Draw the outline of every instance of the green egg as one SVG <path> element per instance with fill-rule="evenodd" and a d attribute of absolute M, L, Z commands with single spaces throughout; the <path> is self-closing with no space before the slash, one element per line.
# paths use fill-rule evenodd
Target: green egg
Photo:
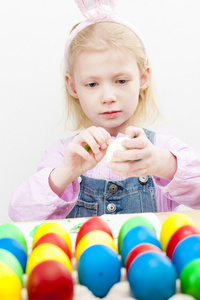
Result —
<path fill-rule="evenodd" d="M 140 216 L 136 216 L 131 218 L 126 221 L 125 222 L 122 226 L 119 233 L 118 238 L 118 249 L 120 254 L 121 249 L 121 245 L 122 241 L 128 232 L 133 228 L 137 226 L 146 226 L 154 230 L 155 234 L 156 232 L 156 231 L 153 225 L 147 218 Z"/>
<path fill-rule="evenodd" d="M 185 267 L 182 271 L 180 275 L 181 289 L 184 294 L 187 294 L 193 296 L 196 300 L 200 300 L 200 258 L 195 260 L 194 260 Z"/>
<path fill-rule="evenodd" d="M 18 227 L 13 224 L 9 223 L 5 223 L 1 225 L 0 226 L 0 238 L 12 238 L 20 242 L 24 248 L 27 255 L 27 245 L 26 240 L 23 233 L 22 232 Z"/>

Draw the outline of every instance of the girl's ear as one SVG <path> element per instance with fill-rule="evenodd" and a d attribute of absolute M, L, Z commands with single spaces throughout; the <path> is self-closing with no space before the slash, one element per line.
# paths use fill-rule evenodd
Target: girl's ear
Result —
<path fill-rule="evenodd" d="M 140 78 L 140 91 L 143 90 L 144 90 L 149 86 L 151 75 L 150 68 L 148 67 L 147 66 L 144 72 L 143 72 Z"/>
<path fill-rule="evenodd" d="M 65 77 L 67 88 L 70 95 L 75 98 L 78 99 L 78 96 L 76 91 L 74 82 L 72 77 L 68 72 Z"/>

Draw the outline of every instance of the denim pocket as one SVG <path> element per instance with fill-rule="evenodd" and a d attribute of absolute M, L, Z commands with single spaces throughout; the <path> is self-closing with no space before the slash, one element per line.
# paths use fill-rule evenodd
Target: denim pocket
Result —
<path fill-rule="evenodd" d="M 78 199 L 76 204 L 74 208 L 72 210 L 67 216 L 67 218 L 73 218 L 88 217 L 97 216 L 98 212 L 98 203 L 96 202 L 89 202 L 82 200 Z"/>

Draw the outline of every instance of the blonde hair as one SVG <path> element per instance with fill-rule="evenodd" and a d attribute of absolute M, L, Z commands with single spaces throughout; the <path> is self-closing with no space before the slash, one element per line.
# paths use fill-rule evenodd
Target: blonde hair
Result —
<path fill-rule="evenodd" d="M 110 49 L 127 52 L 132 54 L 136 60 L 141 74 L 145 71 L 146 67 L 150 67 L 149 61 L 146 62 L 146 58 L 141 43 L 134 33 L 128 28 L 121 24 L 109 22 L 105 22 L 101 23 L 96 23 L 85 28 L 77 34 L 71 43 L 68 52 L 68 61 L 70 73 L 73 77 L 73 66 L 76 58 L 79 53 L 84 50 L 103 50 Z M 150 124 L 154 122 L 160 114 L 157 102 L 157 98 L 151 74 L 151 77 L 149 85 L 146 89 L 140 91 L 138 105 L 134 113 L 134 126 L 142 126 Z M 69 94 L 66 85 L 67 111 L 67 121 L 71 119 L 73 126 L 72 130 L 78 130 L 82 128 L 86 128 L 92 125 L 90 121 L 83 111 L 78 99 L 76 99 Z"/>

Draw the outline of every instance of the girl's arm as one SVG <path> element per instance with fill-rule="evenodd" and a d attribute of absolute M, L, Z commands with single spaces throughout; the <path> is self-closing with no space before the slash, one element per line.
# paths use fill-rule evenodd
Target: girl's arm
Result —
<path fill-rule="evenodd" d="M 182 204 L 190 207 L 194 209 L 200 209 L 200 151 L 187 146 L 187 145 L 176 137 L 158 134 L 156 136 L 155 144 L 165 149 L 169 149 L 172 154 L 176 157 L 177 163 L 177 170 L 172 180 L 171 181 L 160 178 L 154 175 L 154 180 L 157 187 L 157 193 L 160 198 L 164 196 L 168 199 L 172 199 L 171 206 L 172 211 L 175 203 Z"/>
<path fill-rule="evenodd" d="M 77 179 L 69 185 L 61 197 L 56 194 L 51 188 L 49 183 L 50 175 L 57 165 L 58 165 L 62 162 L 66 146 L 70 139 L 66 140 L 60 140 L 53 145 L 46 153 L 38 168 L 36 173 L 32 175 L 29 179 L 21 184 L 14 192 L 11 199 L 8 212 L 10 217 L 13 221 L 28 221 L 37 220 L 56 219 L 65 218 L 75 205 L 78 196 L 79 190 L 79 184 Z"/>
<path fill-rule="evenodd" d="M 142 176 L 153 175 L 170 181 L 174 176 L 177 170 L 177 163 L 176 158 L 168 149 L 164 149 L 153 144 L 150 141 L 147 137 L 143 129 L 131 126 L 126 129 L 125 135 L 130 138 L 122 141 L 125 150 L 117 150 L 112 154 L 118 159 L 122 161 L 109 162 L 108 165 L 116 175 L 124 177 L 138 177 Z"/>
<path fill-rule="evenodd" d="M 110 134 L 104 129 L 100 127 L 91 126 L 74 137 L 68 144 L 66 148 L 62 162 L 53 170 L 50 176 L 50 185 L 52 189 L 57 195 L 61 196 L 65 190 L 68 185 L 81 175 L 87 171 L 94 168 L 101 160 L 105 155 L 108 144 L 112 140 Z"/>
<path fill-rule="evenodd" d="M 145 136 L 145 134 L 141 128 L 129 127 L 126 133 L 129 137 L 137 137 L 129 141 L 124 141 L 124 146 L 128 148 L 128 150 L 122 151 L 116 151 L 115 155 L 119 158 L 126 160 L 130 160 L 129 162 L 109 163 L 108 165 L 116 175 L 129 177 L 134 176 L 140 176 L 153 175 L 156 186 L 157 196 L 157 202 L 160 202 L 159 206 L 163 206 L 162 202 L 167 201 L 169 205 L 166 205 L 169 209 L 180 204 L 183 204 L 196 209 L 200 209 L 200 151 L 191 148 L 177 138 L 171 136 L 156 134 L 155 142 L 153 146 Z"/>
<path fill-rule="evenodd" d="M 80 134 L 65 141 L 60 141 L 53 146 L 50 150 L 46 152 L 45 156 L 40 165 L 36 173 L 28 180 L 20 185 L 20 186 L 14 193 L 9 206 L 9 216 L 14 221 L 25 221 L 51 219 L 65 218 L 72 209 L 76 203 L 79 191 L 78 177 L 88 170 L 92 169 L 104 156 L 110 139 L 111 139 L 110 134 L 102 128 L 98 128 L 93 126 L 83 131 Z M 85 145 L 89 145 L 91 149 L 89 152 L 84 148 Z"/>

